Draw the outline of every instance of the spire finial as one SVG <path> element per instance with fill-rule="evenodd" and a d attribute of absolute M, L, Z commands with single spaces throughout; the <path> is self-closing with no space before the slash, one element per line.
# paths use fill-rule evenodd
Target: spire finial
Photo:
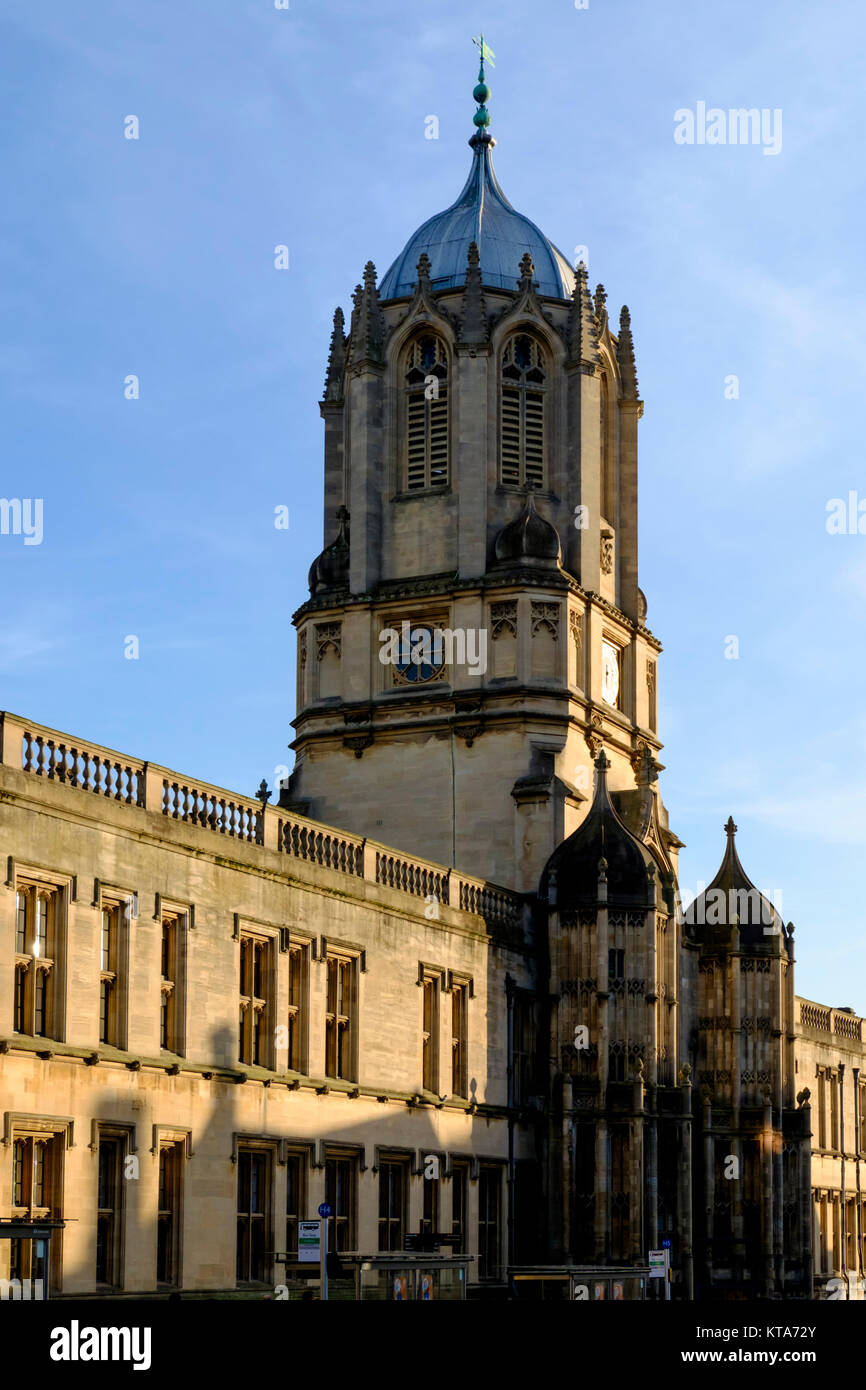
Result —
<path fill-rule="evenodd" d="M 619 336 L 617 346 L 617 357 L 623 384 L 623 394 L 626 399 L 639 400 L 633 340 L 632 336 L 630 315 L 627 305 L 621 308 Z"/>
<path fill-rule="evenodd" d="M 346 363 L 346 349 L 347 341 L 344 330 L 344 317 L 342 309 L 338 307 L 334 314 L 324 395 L 324 401 L 342 401 L 343 387 L 343 379 Z"/>
<path fill-rule="evenodd" d="M 468 250 L 466 278 L 460 317 L 460 341 L 466 343 L 481 343 L 487 341 L 488 331 L 480 266 L 480 255 L 477 243 L 473 240 Z"/>
<path fill-rule="evenodd" d="M 480 60 L 478 82 L 473 91 L 473 96 L 479 108 L 473 117 L 473 121 L 479 133 L 485 131 L 490 123 L 490 116 L 486 104 L 490 97 L 490 89 L 485 80 L 484 64 L 486 59 L 491 66 L 495 66 L 493 60 L 495 55 L 485 42 L 482 34 L 472 39 L 473 43 L 479 48 Z"/>
<path fill-rule="evenodd" d="M 724 828 L 729 839 L 733 839 L 738 829 L 731 816 L 729 816 Z"/>

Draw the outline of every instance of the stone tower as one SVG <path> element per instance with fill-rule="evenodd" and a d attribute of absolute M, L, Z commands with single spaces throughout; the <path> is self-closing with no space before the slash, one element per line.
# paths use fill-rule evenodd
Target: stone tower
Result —
<path fill-rule="evenodd" d="M 692 1070 L 688 1055 L 690 1004 L 681 994 L 682 923 L 672 863 L 659 822 L 658 793 L 650 777 L 635 791 L 609 792 L 610 761 L 603 750 L 596 760 L 596 787 L 592 805 L 581 825 L 552 855 L 542 879 L 538 916 L 539 938 L 547 947 L 549 1040 L 549 1143 L 546 1169 L 551 1257 L 580 1263 L 640 1265 L 665 1236 L 676 1242 L 677 1265 L 685 1292 L 692 1288 Z"/>
<path fill-rule="evenodd" d="M 355 292 L 350 323 L 336 310 L 322 408 L 325 425 L 325 547 L 310 569 L 310 597 L 293 617 L 299 638 L 295 770 L 281 794 L 284 805 L 435 861 L 465 866 L 506 887 L 532 892 L 553 849 L 574 830 L 588 809 L 592 762 L 603 746 L 609 758 L 611 788 L 635 790 L 640 777 L 657 769 L 658 642 L 648 629 L 637 569 L 637 426 L 641 411 L 628 309 L 611 323 L 602 285 L 591 295 L 583 263 L 575 271 L 541 231 L 509 204 L 494 174 L 482 62 L 469 177 L 455 204 L 418 228 L 380 283 L 370 262 Z M 658 833 L 677 851 L 661 810 Z"/>
<path fill-rule="evenodd" d="M 720 869 L 706 890 L 692 902 L 684 915 L 682 993 L 691 1001 L 686 1042 L 695 1063 L 695 1264 L 697 1296 L 707 1296 L 712 1288 L 756 1295 L 791 1293 L 801 1296 L 812 1288 L 809 1090 L 795 1091 L 794 926 L 785 926 L 777 910 L 749 879 L 740 863 L 735 844 L 736 825 L 728 818 L 726 851 Z"/>

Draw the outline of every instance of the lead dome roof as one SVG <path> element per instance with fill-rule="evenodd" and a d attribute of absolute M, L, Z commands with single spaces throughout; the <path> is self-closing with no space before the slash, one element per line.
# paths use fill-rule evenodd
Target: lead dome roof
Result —
<path fill-rule="evenodd" d="M 535 280 L 539 294 L 559 299 L 570 299 L 575 289 L 575 274 L 567 258 L 529 218 L 515 210 L 505 195 L 494 173 L 491 151 L 496 142 L 486 129 L 491 120 L 485 104 L 491 94 L 484 77 L 484 56 L 473 96 L 480 107 L 473 119 L 477 129 L 469 142 L 474 154 L 468 179 L 455 202 L 423 223 L 412 235 L 381 281 L 380 298 L 386 300 L 412 295 L 417 279 L 417 266 L 422 253 L 430 257 L 432 290 L 464 287 L 468 254 L 473 241 L 478 246 L 483 285 L 513 292 L 518 285 L 520 260 L 529 253 L 535 268 Z"/>

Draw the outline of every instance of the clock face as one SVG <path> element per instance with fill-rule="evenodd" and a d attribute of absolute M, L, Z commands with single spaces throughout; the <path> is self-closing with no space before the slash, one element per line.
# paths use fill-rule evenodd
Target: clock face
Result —
<path fill-rule="evenodd" d="M 620 679 L 620 664 L 618 648 L 605 640 L 602 644 L 602 698 L 612 706 L 616 706 L 618 702 Z"/>
<path fill-rule="evenodd" d="M 429 682 L 440 674 L 444 665 L 444 657 L 442 636 L 438 630 L 428 626 L 411 626 L 407 623 L 404 628 L 400 643 L 399 654 L 394 670 L 397 681 L 415 684 Z"/>

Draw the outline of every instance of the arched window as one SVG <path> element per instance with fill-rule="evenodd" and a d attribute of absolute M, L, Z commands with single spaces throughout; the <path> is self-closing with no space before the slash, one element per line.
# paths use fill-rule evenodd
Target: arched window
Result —
<path fill-rule="evenodd" d="M 448 358 L 446 344 L 437 336 L 425 335 L 415 339 L 408 347 L 405 377 L 406 463 L 406 489 L 414 490 L 448 486 L 449 477 L 448 398 Z"/>
<path fill-rule="evenodd" d="M 531 483 L 543 488 L 545 481 L 545 396 L 547 376 L 545 352 L 536 339 L 524 332 L 509 338 L 503 353 L 501 375 L 501 432 L 500 481 L 506 485 L 523 486 Z"/>

